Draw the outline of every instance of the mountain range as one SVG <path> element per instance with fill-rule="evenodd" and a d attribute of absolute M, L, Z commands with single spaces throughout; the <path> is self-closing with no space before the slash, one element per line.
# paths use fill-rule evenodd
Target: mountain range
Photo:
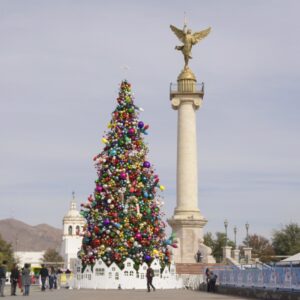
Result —
<path fill-rule="evenodd" d="M 11 243 L 14 251 L 42 251 L 51 248 L 59 251 L 60 249 L 62 238 L 62 230 L 51 226 L 47 224 L 41 224 L 34 226 L 32 226 L 18 220 L 10 218 L 11 219 L 0 220 L 0 234 L 6 242 Z"/>

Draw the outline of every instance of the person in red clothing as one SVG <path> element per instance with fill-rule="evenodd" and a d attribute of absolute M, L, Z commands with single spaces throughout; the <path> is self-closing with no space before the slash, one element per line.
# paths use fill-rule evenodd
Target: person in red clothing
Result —
<path fill-rule="evenodd" d="M 23 269 L 22 267 L 21 272 L 19 272 L 18 282 L 18 286 L 22 294 L 23 292 L 22 277 L 22 273 Z"/>

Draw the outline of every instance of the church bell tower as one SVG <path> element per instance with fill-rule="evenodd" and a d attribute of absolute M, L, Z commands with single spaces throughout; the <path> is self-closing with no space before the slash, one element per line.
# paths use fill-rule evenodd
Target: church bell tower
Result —
<path fill-rule="evenodd" d="M 72 269 L 76 259 L 77 259 L 77 254 L 80 248 L 82 243 L 82 238 L 81 234 L 83 230 L 83 226 L 85 225 L 85 219 L 82 217 L 77 209 L 76 204 L 75 198 L 75 194 L 73 191 L 72 196 L 72 200 L 70 203 L 70 208 L 68 212 L 63 219 L 63 231 L 62 244 L 61 253 L 65 263 L 65 268 Z"/>

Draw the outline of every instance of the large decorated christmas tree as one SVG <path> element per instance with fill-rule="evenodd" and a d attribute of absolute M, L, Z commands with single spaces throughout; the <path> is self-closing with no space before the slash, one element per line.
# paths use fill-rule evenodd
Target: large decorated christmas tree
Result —
<path fill-rule="evenodd" d="M 82 205 L 81 214 L 86 218 L 87 222 L 83 238 L 82 247 L 78 254 L 84 266 L 89 265 L 94 265 L 97 259 L 101 259 L 108 265 L 114 262 L 122 268 L 126 258 L 131 258 L 135 263 L 136 267 L 144 262 L 150 263 L 154 258 L 159 258 L 162 266 L 170 263 L 170 254 L 169 245 L 176 247 L 172 237 L 167 240 L 165 232 L 165 224 L 162 219 L 161 207 L 163 203 L 156 191 L 165 189 L 159 182 L 159 177 L 154 172 L 154 168 L 147 159 L 148 149 L 143 140 L 143 135 L 147 133 L 148 126 L 138 119 L 140 109 L 135 105 L 130 84 L 126 81 L 122 81 L 120 88 L 119 95 L 117 99 L 118 105 L 112 114 L 112 118 L 109 125 L 109 130 L 102 139 L 104 150 L 94 158 L 98 175 L 95 185 L 94 194 L 89 196 L 87 203 Z"/>

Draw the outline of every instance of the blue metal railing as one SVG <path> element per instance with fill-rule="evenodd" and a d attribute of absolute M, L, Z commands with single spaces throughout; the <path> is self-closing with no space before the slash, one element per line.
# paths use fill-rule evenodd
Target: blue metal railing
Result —
<path fill-rule="evenodd" d="M 259 268 L 253 264 L 252 268 L 250 265 L 245 268 L 238 269 L 232 266 L 209 266 L 209 269 L 218 276 L 217 281 L 218 285 L 222 285 L 238 287 L 254 287 L 258 288 L 294 291 L 300 291 L 300 267 L 299 263 L 295 262 L 287 266 L 281 266 L 277 265 L 272 267 L 268 266 L 267 267 Z"/>

